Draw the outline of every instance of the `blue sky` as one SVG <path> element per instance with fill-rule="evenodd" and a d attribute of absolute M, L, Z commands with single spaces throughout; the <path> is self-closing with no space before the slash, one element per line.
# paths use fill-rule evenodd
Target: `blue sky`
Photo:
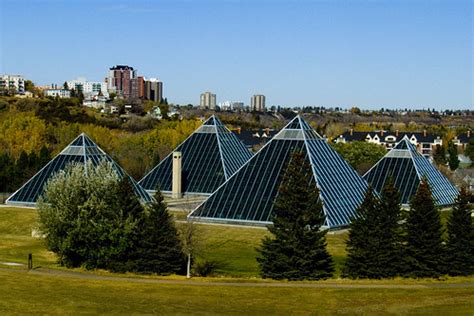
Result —
<path fill-rule="evenodd" d="M 218 103 L 227 100 L 249 102 L 251 95 L 261 93 L 267 96 L 267 105 L 336 106 L 348 107 L 354 105 L 366 108 L 473 108 L 473 1 L 288 1 L 197 1 L 17 1 L 1 0 L 0 5 L 0 73 L 20 73 L 40 84 L 61 83 L 82 75 L 91 80 L 103 80 L 109 67 L 118 64 L 132 65 L 141 75 L 160 78 L 164 83 L 164 94 L 169 101 L 181 104 L 199 103 L 199 93 L 210 90 L 217 94 Z"/>

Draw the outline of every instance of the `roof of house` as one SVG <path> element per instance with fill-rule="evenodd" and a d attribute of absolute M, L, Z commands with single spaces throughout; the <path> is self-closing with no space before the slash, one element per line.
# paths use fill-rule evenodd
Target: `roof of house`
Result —
<path fill-rule="evenodd" d="M 354 131 L 351 133 L 350 131 L 346 131 L 338 137 L 343 137 L 347 141 L 365 141 L 368 135 L 373 139 L 376 135 L 377 136 L 385 141 L 390 136 L 395 138 L 394 140 L 390 140 L 390 142 L 400 142 L 406 135 L 410 140 L 414 136 L 418 142 L 423 143 L 433 143 L 435 139 L 440 138 L 440 136 L 432 134 L 421 132 L 393 132 L 385 131 L 363 132 L 358 132 Z"/>
<path fill-rule="evenodd" d="M 247 130 L 242 129 L 239 131 L 233 131 L 238 138 L 248 147 L 253 147 L 253 146 L 265 143 L 275 135 L 279 132 L 278 131 L 271 129 L 268 130 L 264 129 L 258 129 L 254 130 L 246 129 Z"/>
<path fill-rule="evenodd" d="M 460 142 L 463 143 L 467 144 L 470 140 L 471 139 L 474 137 L 472 132 L 471 131 L 469 132 L 463 133 L 459 135 L 457 135 L 457 140 L 458 138 Z"/>

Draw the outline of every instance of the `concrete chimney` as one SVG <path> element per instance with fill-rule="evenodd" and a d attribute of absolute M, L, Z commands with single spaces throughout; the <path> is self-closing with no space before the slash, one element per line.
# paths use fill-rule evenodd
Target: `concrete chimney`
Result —
<path fill-rule="evenodd" d="M 423 136 L 426 137 L 427 133 L 426 129 L 424 130 L 423 131 Z"/>
<path fill-rule="evenodd" d="M 172 198 L 176 198 L 177 199 L 182 198 L 182 153 L 180 152 L 173 152 L 172 178 Z"/>
<path fill-rule="evenodd" d="M 353 134 L 353 129 L 350 129 L 350 136 L 354 135 Z"/>
<path fill-rule="evenodd" d="M 399 130 L 396 130 L 396 137 L 400 136 L 399 135 Z"/>
<path fill-rule="evenodd" d="M 237 133 L 240 134 L 241 134 L 241 127 L 238 127 L 237 129 Z"/>
<path fill-rule="evenodd" d="M 469 139 L 471 135 L 471 131 L 469 129 L 467 132 L 467 136 Z"/>

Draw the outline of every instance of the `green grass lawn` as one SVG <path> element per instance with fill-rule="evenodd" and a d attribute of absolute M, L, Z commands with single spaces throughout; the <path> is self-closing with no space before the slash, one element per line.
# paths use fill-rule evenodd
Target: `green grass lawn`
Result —
<path fill-rule="evenodd" d="M 28 254 L 32 253 L 34 257 L 34 262 L 36 266 L 50 266 L 55 264 L 55 258 L 54 254 L 46 250 L 44 240 L 40 238 L 33 238 L 31 235 L 32 229 L 36 226 L 37 218 L 37 213 L 35 209 L 19 208 L 2 208 L 0 210 L 0 262 L 18 262 L 27 263 Z"/>
<path fill-rule="evenodd" d="M 126 281 L 91 280 L 50 275 L 38 275 L 16 272 L 12 270 L 0 270 L 0 314 L 28 313 L 43 314 L 65 314 L 88 313 L 127 314 L 275 314 L 285 315 L 292 314 L 367 314 L 378 315 L 401 314 L 426 315 L 472 315 L 474 308 L 474 292 L 471 288 L 461 289 L 346 289 L 265 287 L 213 285 L 209 286 L 196 285 L 131 283 Z"/>
<path fill-rule="evenodd" d="M 264 236 L 268 234 L 267 229 L 198 224 L 198 229 L 200 238 L 203 244 L 200 257 L 206 260 L 217 262 L 218 264 L 215 274 L 221 276 L 244 277 L 258 277 L 258 266 L 255 258 L 258 254 L 256 250 Z M 35 266 L 55 267 L 55 255 L 46 250 L 43 239 L 31 237 L 31 230 L 36 226 L 37 216 L 36 210 L 23 208 L 0 208 L 0 262 L 21 262 L 26 263 L 28 254 L 32 252 Z M 328 234 L 328 248 L 333 256 L 338 268 L 342 262 L 345 255 L 345 240 L 347 233 L 341 234 Z"/>
<path fill-rule="evenodd" d="M 26 267 L 0 269 L 0 314 L 21 313 L 57 314 L 88 313 L 127 314 L 133 313 L 202 314 L 216 313 L 225 314 L 302 314 L 397 314 L 413 314 L 472 315 L 474 308 L 474 288 L 353 289 L 257 287 L 243 284 L 239 287 L 225 285 L 151 284 L 117 280 L 94 280 L 54 275 L 39 275 L 17 271 Z M 204 243 L 202 258 L 220 262 L 214 278 L 196 278 L 192 280 L 209 282 L 218 280 L 225 282 L 260 282 L 256 260 L 256 248 L 268 231 L 264 229 L 209 225 L 199 225 L 200 235 Z M 37 214 L 34 209 L 2 208 L 0 210 L 0 262 L 26 262 L 28 253 L 33 253 L 35 266 L 57 269 L 54 255 L 46 250 L 42 239 L 31 237 L 31 230 L 36 226 Z M 357 284 L 402 284 L 415 285 L 437 283 L 441 281 L 404 279 L 376 281 L 354 281 L 336 278 L 318 283 Z M 328 247 L 336 262 L 339 269 L 345 255 L 345 241 L 348 233 L 328 234 Z M 117 275 L 102 271 L 86 272 L 80 269 L 75 269 L 85 273 L 122 277 L 135 275 Z M 474 278 L 449 278 L 450 283 L 473 282 Z M 159 278 L 183 280 L 181 276 L 162 277 L 135 276 L 141 278 Z M 0 268 L 8 268 L 0 263 Z"/>

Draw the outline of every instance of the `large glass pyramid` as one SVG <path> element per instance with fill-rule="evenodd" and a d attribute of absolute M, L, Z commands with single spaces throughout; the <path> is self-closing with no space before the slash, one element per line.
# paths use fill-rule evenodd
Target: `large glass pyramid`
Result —
<path fill-rule="evenodd" d="M 37 200 L 43 192 L 43 188 L 46 183 L 54 173 L 65 168 L 69 163 L 84 163 L 90 160 L 95 166 L 104 159 L 112 163 L 119 177 L 128 176 L 131 182 L 135 192 L 142 202 L 150 202 L 151 198 L 147 192 L 131 177 L 109 156 L 89 138 L 86 134 L 82 133 L 74 140 L 60 153 L 47 164 L 18 190 L 7 199 L 6 204 L 15 205 L 21 205 L 34 206 Z"/>
<path fill-rule="evenodd" d="M 292 153 L 297 150 L 304 152 L 312 167 L 313 175 L 312 184 L 319 189 L 326 218 L 325 226 L 332 228 L 348 225 L 357 208 L 362 201 L 368 185 L 335 150 L 330 147 L 301 117 L 297 116 L 243 166 L 214 193 L 188 216 L 192 220 L 253 225 L 265 225 L 270 224 L 274 200 L 277 195 L 282 175 L 285 171 Z"/>
<path fill-rule="evenodd" d="M 426 177 L 431 188 L 433 196 L 437 205 L 452 205 L 458 194 L 457 190 L 444 175 L 431 164 L 428 159 L 418 152 L 415 147 L 409 140 L 406 135 L 402 140 L 362 177 L 373 186 L 376 191 L 380 192 L 388 178 L 392 177 L 401 195 L 401 203 L 406 205 L 409 204 L 411 198 L 416 192 L 422 177 Z"/>
<path fill-rule="evenodd" d="M 217 117 L 213 115 L 209 118 L 192 134 L 174 150 L 182 153 L 182 180 L 183 186 L 182 191 L 186 194 L 191 194 L 208 195 L 213 192 L 242 166 L 246 162 L 252 157 L 252 153 L 248 150 L 244 144 L 238 139 L 236 135 L 229 131 Z M 166 157 L 139 182 L 148 192 L 154 192 L 158 185 L 162 191 L 168 193 L 172 191 L 172 153 Z"/>

